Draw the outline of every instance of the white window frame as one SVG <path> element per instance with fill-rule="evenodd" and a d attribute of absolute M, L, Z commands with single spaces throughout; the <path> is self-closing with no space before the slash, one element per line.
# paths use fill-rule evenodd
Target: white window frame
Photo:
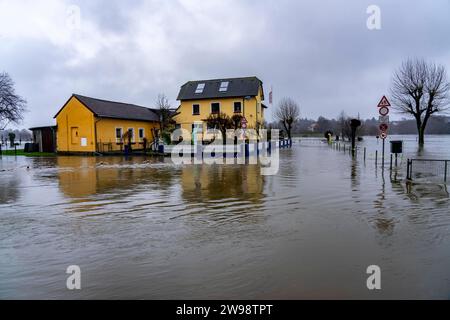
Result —
<path fill-rule="evenodd" d="M 192 104 L 192 115 L 200 115 L 200 104 L 198 103 L 194 103 L 196 104 Z M 194 105 L 198 105 L 199 111 L 199 113 L 197 114 L 194 113 Z"/>
<path fill-rule="evenodd" d="M 145 128 L 138 128 L 138 137 L 139 141 L 143 141 L 143 140 L 145 137 Z M 140 133 L 142 129 L 142 137 L 140 137 Z"/>
<path fill-rule="evenodd" d="M 228 90 L 229 85 L 229 81 L 224 81 L 220 82 L 219 88 L 219 92 L 227 92 Z M 225 85 L 223 87 L 223 84 L 227 84 Z"/>
<path fill-rule="evenodd" d="M 115 133 L 116 143 L 120 143 L 122 141 L 123 131 L 123 127 L 115 127 Z M 121 134 L 120 138 L 117 138 L 117 129 L 120 129 Z"/>
<path fill-rule="evenodd" d="M 233 113 L 236 114 L 236 113 L 238 114 L 242 114 L 242 111 L 243 105 L 242 101 L 234 101 L 233 104 Z M 240 104 L 240 111 L 238 112 L 236 112 L 235 108 L 235 104 L 238 103 Z"/>
<path fill-rule="evenodd" d="M 195 91 L 195 94 L 202 94 L 204 90 L 206 84 L 204 83 L 198 83 Z"/>
<path fill-rule="evenodd" d="M 220 114 L 221 112 L 221 103 L 219 102 L 211 102 L 210 107 L 210 113 L 213 114 Z M 213 113 L 212 110 L 212 105 L 215 104 L 219 104 L 219 112 L 217 113 Z"/>
<path fill-rule="evenodd" d="M 135 142 L 136 137 L 134 127 L 130 127 L 126 130 L 129 131 L 131 130 L 132 132 L 132 137 L 131 142 Z"/>

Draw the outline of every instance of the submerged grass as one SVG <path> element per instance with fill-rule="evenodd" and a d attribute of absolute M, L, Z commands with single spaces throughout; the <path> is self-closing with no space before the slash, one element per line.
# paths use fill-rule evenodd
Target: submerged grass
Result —
<path fill-rule="evenodd" d="M 25 153 L 24 150 L 2 150 L 0 154 L 0 156 L 19 156 L 38 157 L 43 157 L 56 156 L 56 154 L 55 153 L 39 152 L 33 152 Z"/>

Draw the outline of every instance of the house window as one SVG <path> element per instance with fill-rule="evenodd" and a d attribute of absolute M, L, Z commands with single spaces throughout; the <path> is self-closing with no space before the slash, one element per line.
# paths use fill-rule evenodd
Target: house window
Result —
<path fill-rule="evenodd" d="M 116 134 L 115 132 L 116 137 L 116 141 L 119 142 L 122 140 L 123 132 L 123 128 L 116 128 L 115 130 Z"/>
<path fill-rule="evenodd" d="M 220 113 L 220 103 L 211 103 L 211 112 L 212 114 L 216 114 Z"/>
<path fill-rule="evenodd" d="M 200 122 L 195 122 L 197 123 L 193 123 L 192 126 L 192 131 L 193 133 L 195 129 L 197 133 L 201 133 L 203 129 L 203 124 Z"/>
<path fill-rule="evenodd" d="M 145 136 L 145 132 L 144 128 L 139 128 L 138 131 L 138 135 L 140 140 L 143 140 Z"/>
<path fill-rule="evenodd" d="M 242 106 L 241 102 L 234 102 L 234 113 L 241 113 L 242 111 L 241 105 Z"/>
<path fill-rule="evenodd" d="M 195 93 L 198 94 L 204 93 L 203 92 L 203 91 L 205 87 L 205 83 L 199 83 L 197 86 Z"/>
<path fill-rule="evenodd" d="M 133 143 L 135 140 L 134 128 L 128 128 L 128 132 L 130 133 L 130 139 Z"/>
<path fill-rule="evenodd" d="M 229 82 L 227 81 L 223 81 L 225 82 L 221 82 L 219 89 L 219 92 L 226 92 L 228 89 Z"/>
<path fill-rule="evenodd" d="M 200 106 L 199 104 L 195 104 L 193 105 L 192 114 L 195 115 L 199 115 L 200 113 Z"/>

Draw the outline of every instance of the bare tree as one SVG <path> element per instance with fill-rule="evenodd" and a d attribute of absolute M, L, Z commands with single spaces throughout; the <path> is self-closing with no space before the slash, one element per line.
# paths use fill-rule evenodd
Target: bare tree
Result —
<path fill-rule="evenodd" d="M 413 60 L 409 59 L 394 73 L 391 89 L 391 94 L 393 102 L 393 107 L 402 113 L 411 115 L 415 120 L 418 132 L 418 142 L 421 147 L 424 143 L 425 130 L 431 115 L 444 112 L 448 109 L 448 94 L 450 89 L 450 85 L 447 79 L 446 71 L 444 66 L 432 63 L 428 63 L 422 59 L 417 59 Z"/>
<path fill-rule="evenodd" d="M 291 139 L 291 135 L 292 127 L 293 123 L 297 121 L 300 115 L 300 110 L 299 106 L 293 99 L 289 98 L 283 98 L 279 103 L 278 107 L 275 111 L 275 118 L 281 122 L 287 134 L 289 139 Z"/>
<path fill-rule="evenodd" d="M 160 120 L 161 131 L 165 131 L 168 127 L 170 123 L 171 117 L 171 106 L 165 94 L 161 93 L 160 95 L 159 93 L 156 101 L 156 105 L 158 109 Z"/>
<path fill-rule="evenodd" d="M 8 73 L 0 73 L 0 130 L 5 129 L 8 124 L 12 122 L 18 124 L 23 118 L 23 114 L 26 109 L 26 101 L 21 97 L 15 93 L 14 83 Z"/>
<path fill-rule="evenodd" d="M 232 118 L 230 118 L 227 114 L 223 113 L 220 113 L 216 114 L 210 114 L 206 121 L 208 127 L 217 129 L 221 131 L 223 142 L 224 140 L 224 144 L 226 140 L 226 130 L 232 128 L 234 124 Z"/>
<path fill-rule="evenodd" d="M 341 111 L 341 112 L 338 117 L 337 122 L 337 127 L 338 131 L 344 141 L 347 138 L 349 141 L 351 138 L 351 134 L 350 117 L 348 117 L 345 113 L 345 111 Z"/>

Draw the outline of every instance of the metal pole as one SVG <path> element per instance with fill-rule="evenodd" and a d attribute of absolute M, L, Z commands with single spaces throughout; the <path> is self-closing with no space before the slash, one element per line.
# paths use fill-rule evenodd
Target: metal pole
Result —
<path fill-rule="evenodd" d="M 391 153 L 390 158 L 390 169 L 392 172 L 393 166 L 393 156 Z"/>
<path fill-rule="evenodd" d="M 398 155 L 399 154 L 395 153 L 395 165 L 397 168 L 398 164 Z"/>
<path fill-rule="evenodd" d="M 382 148 L 382 168 L 384 168 L 385 151 L 385 139 L 383 139 Z"/>
<path fill-rule="evenodd" d="M 448 181 L 447 180 L 447 172 L 448 166 L 448 162 L 446 159 L 445 164 L 444 178 L 444 182 Z"/>
<path fill-rule="evenodd" d="M 411 158 L 410 163 L 410 169 L 409 167 L 410 171 L 409 177 L 411 177 L 408 179 L 412 180 L 412 171 L 413 173 L 412 169 L 413 165 L 413 161 Z"/>
<path fill-rule="evenodd" d="M 364 147 L 364 161 L 366 161 L 366 147 Z"/>
<path fill-rule="evenodd" d="M 408 158 L 407 161 L 407 174 L 406 179 L 409 180 L 409 167 L 410 163 Z"/>
<path fill-rule="evenodd" d="M 378 155 L 378 150 L 376 150 L 375 155 L 375 164 L 377 167 Z"/>

